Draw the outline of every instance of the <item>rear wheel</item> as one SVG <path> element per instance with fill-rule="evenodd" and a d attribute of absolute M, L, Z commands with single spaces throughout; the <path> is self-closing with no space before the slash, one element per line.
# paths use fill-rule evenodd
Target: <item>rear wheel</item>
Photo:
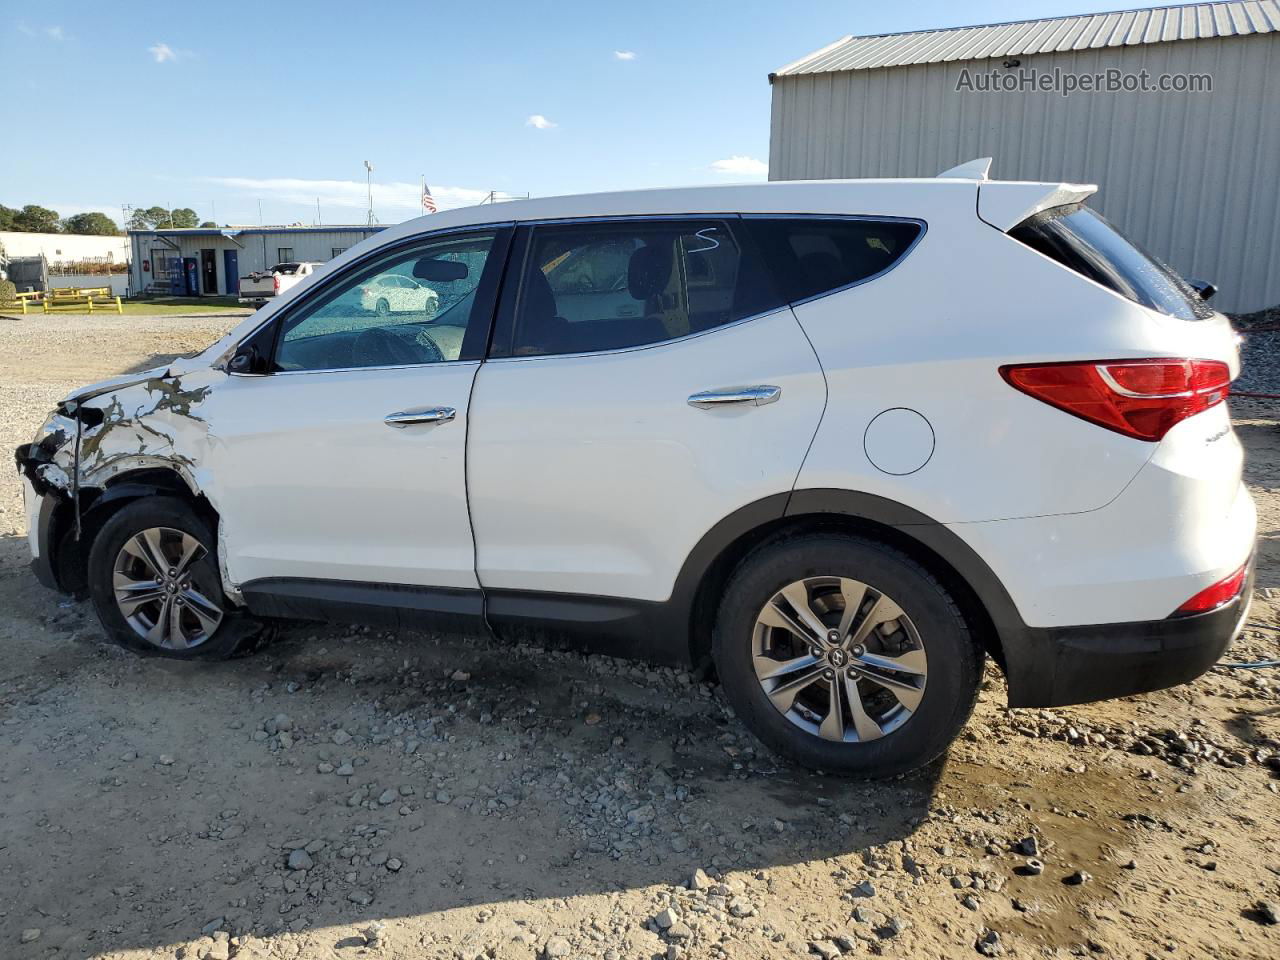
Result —
<path fill-rule="evenodd" d="M 380 298 L 375 305 L 375 311 L 377 315 L 385 317 L 390 315 L 391 311 L 389 302 L 384 298 Z"/>
<path fill-rule="evenodd" d="M 106 522 L 93 544 L 88 561 L 89 588 L 95 609 L 108 635 L 116 642 L 138 652 L 180 659 L 221 659 L 232 655 L 259 631 L 256 622 L 235 610 L 225 601 L 216 556 L 216 539 L 203 520 L 180 499 L 160 497 L 135 501 L 122 508 Z"/>
<path fill-rule="evenodd" d="M 938 757 L 966 722 L 975 703 L 983 657 L 953 599 L 935 578 L 913 559 L 887 545 L 851 536 L 818 533 L 769 544 L 749 556 L 734 573 L 723 597 L 712 648 L 726 696 L 752 732 L 775 751 L 803 765 L 867 777 L 890 776 L 915 769 Z"/>

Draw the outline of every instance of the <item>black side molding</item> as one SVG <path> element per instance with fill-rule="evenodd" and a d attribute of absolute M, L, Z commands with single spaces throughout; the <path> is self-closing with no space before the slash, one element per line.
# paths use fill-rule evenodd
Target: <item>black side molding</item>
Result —
<path fill-rule="evenodd" d="M 366 624 L 396 628 L 403 626 L 442 629 L 475 630 L 483 626 L 483 596 L 479 590 L 302 578 L 270 578 L 249 582 L 241 590 L 250 613 L 262 616 Z"/>

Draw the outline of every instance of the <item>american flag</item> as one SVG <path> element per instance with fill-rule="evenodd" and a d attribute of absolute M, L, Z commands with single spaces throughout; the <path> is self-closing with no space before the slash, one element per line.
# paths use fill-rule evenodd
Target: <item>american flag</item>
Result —
<path fill-rule="evenodd" d="M 421 200 L 424 213 L 431 214 L 438 212 L 438 208 L 429 188 L 424 181 L 422 187 L 422 196 Z"/>

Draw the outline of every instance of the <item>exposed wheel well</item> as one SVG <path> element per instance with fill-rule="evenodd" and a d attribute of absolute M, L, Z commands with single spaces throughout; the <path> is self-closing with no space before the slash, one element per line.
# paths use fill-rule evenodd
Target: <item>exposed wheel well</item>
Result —
<path fill-rule="evenodd" d="M 859 536 L 892 546 L 916 560 L 939 580 L 956 601 L 974 637 L 981 642 L 986 652 L 1003 668 L 1005 661 L 999 636 L 990 613 L 967 580 L 948 562 L 929 547 L 900 529 L 868 519 L 844 514 L 815 513 L 783 517 L 754 528 L 727 545 L 708 567 L 699 583 L 692 607 L 689 633 L 691 662 L 701 670 L 710 664 L 711 638 L 720 597 L 738 564 L 755 550 L 782 539 L 814 532 L 835 532 Z"/>
<path fill-rule="evenodd" d="M 61 505 L 55 516 L 57 546 L 55 560 L 58 582 L 64 591 L 79 595 L 87 590 L 87 567 L 89 550 L 98 534 L 109 519 L 124 506 L 143 497 L 161 495 L 183 500 L 216 531 L 219 518 L 217 513 L 207 499 L 193 492 L 177 472 L 161 468 L 148 468 L 113 477 L 103 488 L 87 488 L 81 491 L 80 504 L 81 524 L 77 540 L 74 507 L 70 499 Z"/>

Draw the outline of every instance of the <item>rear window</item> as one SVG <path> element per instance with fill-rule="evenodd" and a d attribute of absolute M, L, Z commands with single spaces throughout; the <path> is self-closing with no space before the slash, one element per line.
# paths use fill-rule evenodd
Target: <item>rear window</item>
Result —
<path fill-rule="evenodd" d="M 1035 215 L 1009 231 L 1010 236 L 1071 270 L 1096 282 L 1133 301 L 1179 319 L 1194 320 L 1209 318 L 1215 313 L 1176 272 L 1126 238 L 1098 213 L 1081 204 L 1053 208 Z"/>
<path fill-rule="evenodd" d="M 296 262 L 278 263 L 273 269 L 273 272 L 287 275 L 291 275 L 296 273 L 300 270 L 301 264 Z"/>
<path fill-rule="evenodd" d="M 753 239 L 771 268 L 782 297 L 792 303 L 823 295 L 872 278 L 890 269 L 904 257 L 924 230 L 919 221 L 865 218 L 779 217 L 750 217 L 746 220 Z"/>

